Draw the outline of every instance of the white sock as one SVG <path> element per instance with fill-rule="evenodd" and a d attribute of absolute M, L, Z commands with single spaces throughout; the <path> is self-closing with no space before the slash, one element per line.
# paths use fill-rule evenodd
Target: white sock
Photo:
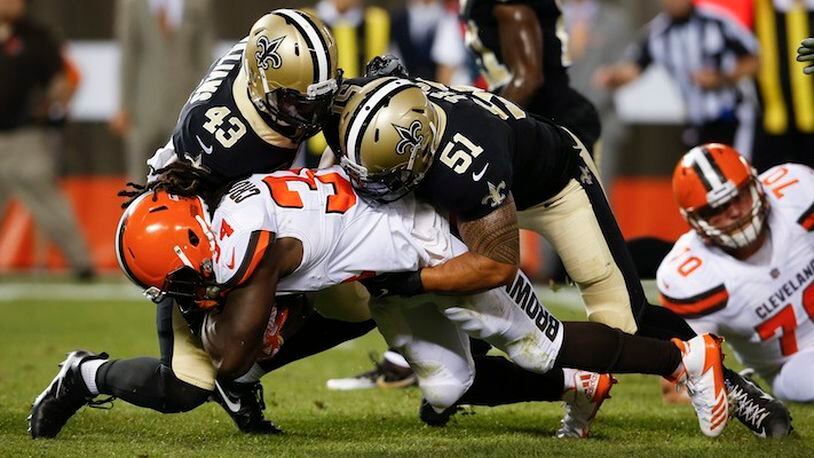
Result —
<path fill-rule="evenodd" d="M 99 367 L 107 361 L 106 359 L 93 359 L 81 363 L 80 370 L 84 383 L 91 394 L 95 396 L 100 394 L 96 384 L 96 377 Z"/>
<path fill-rule="evenodd" d="M 249 371 L 242 376 L 236 379 L 235 378 L 235 382 L 242 383 L 254 383 L 259 381 L 262 376 L 266 373 L 264 369 L 256 363 L 249 369 Z"/>
<path fill-rule="evenodd" d="M 389 362 L 404 368 L 408 368 L 409 364 L 404 357 L 400 354 L 394 351 L 388 350 L 383 354 L 383 358 Z"/>
<path fill-rule="evenodd" d="M 563 391 L 565 392 L 570 390 L 574 390 L 576 387 L 576 375 L 578 370 L 568 368 L 564 368 L 563 371 L 564 378 L 563 387 Z"/>

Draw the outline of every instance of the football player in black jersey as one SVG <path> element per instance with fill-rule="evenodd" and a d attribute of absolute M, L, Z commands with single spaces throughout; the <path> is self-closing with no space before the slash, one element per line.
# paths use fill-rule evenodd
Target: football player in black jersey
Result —
<path fill-rule="evenodd" d="M 668 310 L 648 303 L 624 241 L 598 179 L 593 162 L 582 142 L 567 129 L 531 116 L 504 98 L 472 88 L 450 88 L 431 81 L 381 78 L 354 89 L 349 81 L 344 92 L 353 93 L 339 116 L 337 132 L 326 128 L 326 136 L 359 193 L 382 203 L 394 201 L 414 190 L 418 195 L 450 213 L 456 219 L 458 232 L 470 251 L 443 264 L 413 272 L 379 276 L 365 283 L 373 296 L 385 293 L 412 296 L 423 292 L 468 293 L 508 285 L 517 273 L 519 258 L 518 227 L 536 231 L 548 239 L 561 257 L 569 275 L 580 288 L 589 318 L 627 332 L 663 339 L 695 337 L 694 331 L 678 316 Z M 759 424 L 746 415 L 737 417 L 757 434 L 764 434 L 779 422 L 778 431 L 789 432 L 788 410 L 778 402 L 760 398 L 762 393 L 736 373 L 726 369 L 727 390 L 746 390 L 754 402 L 764 404 L 772 414 Z M 429 110 L 398 102 L 397 94 L 418 86 L 424 92 Z"/>
<path fill-rule="evenodd" d="M 269 172 L 290 167 L 300 142 L 318 131 L 331 106 L 341 80 L 335 41 L 329 30 L 319 19 L 298 10 L 278 9 L 263 16 L 252 26 L 249 35 L 213 64 L 183 108 L 170 142 L 150 159 L 151 173 L 147 180 L 154 183 L 162 176 L 183 189 L 193 185 L 216 193 L 219 188 L 233 180 L 257 172 Z M 108 360 L 106 355 L 95 355 L 85 352 L 69 355 L 58 378 L 64 379 L 81 371 L 87 390 L 79 389 L 80 397 L 73 399 L 48 388 L 32 407 L 30 430 L 33 437 L 54 437 L 70 417 L 98 393 L 117 396 L 129 402 L 164 412 L 187 411 L 201 404 L 211 396 L 223 406 L 242 431 L 267 434 L 280 431 L 263 417 L 262 385 L 257 382 L 261 374 L 286 363 L 331 347 L 337 343 L 367 333 L 374 325 L 371 320 L 337 325 L 338 321 L 311 314 L 302 326 L 305 334 L 320 335 L 321 339 L 303 340 L 283 351 L 265 367 L 256 367 L 238 382 L 215 379 L 211 363 L 191 345 L 187 327 L 172 300 L 165 299 L 157 305 L 157 324 L 162 359 L 146 358 Z M 367 295 L 354 295 L 352 290 L 346 301 L 366 302 Z"/>
<path fill-rule="evenodd" d="M 570 87 L 567 71 L 569 60 L 565 48 L 567 36 L 563 28 L 563 21 L 557 0 L 461 0 L 460 11 L 466 25 L 467 45 L 473 53 L 489 90 L 518 105 L 528 112 L 548 118 L 572 131 L 591 152 L 600 134 L 600 124 L 597 112 L 589 100 Z"/>

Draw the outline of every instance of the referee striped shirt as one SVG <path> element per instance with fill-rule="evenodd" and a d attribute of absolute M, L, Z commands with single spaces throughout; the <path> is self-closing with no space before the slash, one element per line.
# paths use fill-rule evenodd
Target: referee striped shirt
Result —
<path fill-rule="evenodd" d="M 735 70 L 738 58 L 748 55 L 757 55 L 758 43 L 752 33 L 731 18 L 708 8 L 696 6 L 687 19 L 675 19 L 664 13 L 659 14 L 649 23 L 645 36 L 631 51 L 633 60 L 643 69 L 655 62 L 666 68 L 678 84 L 685 101 L 689 119 L 692 124 L 699 125 L 735 116 L 734 115 L 743 96 L 735 85 L 706 91 L 694 83 L 693 74 L 704 69 L 716 70 L 727 74 Z"/>

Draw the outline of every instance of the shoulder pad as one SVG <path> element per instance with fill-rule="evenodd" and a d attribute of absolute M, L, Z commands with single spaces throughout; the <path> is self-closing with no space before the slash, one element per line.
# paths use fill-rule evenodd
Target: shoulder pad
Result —
<path fill-rule="evenodd" d="M 681 237 L 670 252 L 661 263 L 657 272 L 657 283 L 661 305 L 686 318 L 696 318 L 714 313 L 726 307 L 728 300 L 728 294 L 723 279 L 719 278 L 709 264 L 706 247 L 694 233 L 690 232 Z"/>
<path fill-rule="evenodd" d="M 814 230 L 814 170 L 804 165 L 789 163 L 773 167 L 758 176 L 773 210 L 781 212 L 794 220 L 808 231 Z"/>
<path fill-rule="evenodd" d="M 212 221 L 212 229 L 216 242 L 214 269 L 217 281 L 228 288 L 237 286 L 249 278 L 259 263 L 268 246 L 273 240 L 276 230 L 276 223 L 266 209 L 264 196 L 267 192 L 254 178 L 237 182 L 230 187 L 215 211 Z"/>

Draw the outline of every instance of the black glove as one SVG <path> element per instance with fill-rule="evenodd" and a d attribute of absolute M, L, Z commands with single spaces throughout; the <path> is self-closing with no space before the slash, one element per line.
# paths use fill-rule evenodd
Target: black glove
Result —
<path fill-rule="evenodd" d="M 365 73 L 365 77 L 385 77 L 392 76 L 402 78 L 406 78 L 409 76 L 406 68 L 399 58 L 390 54 L 379 56 L 377 56 L 372 59 L 366 64 Z"/>
<path fill-rule="evenodd" d="M 804 73 L 811 75 L 814 74 L 814 38 L 808 38 L 803 41 L 798 49 L 797 61 L 804 62 L 808 64 L 804 69 Z"/>
<path fill-rule="evenodd" d="M 380 274 L 375 277 L 360 281 L 374 298 L 380 298 L 394 295 L 410 297 L 424 293 L 424 290 L 419 271 L 391 273 Z"/>

